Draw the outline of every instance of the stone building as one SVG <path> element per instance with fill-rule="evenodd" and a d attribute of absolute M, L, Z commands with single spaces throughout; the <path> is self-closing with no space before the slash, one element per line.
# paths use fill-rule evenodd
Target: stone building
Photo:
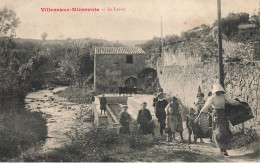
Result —
<path fill-rule="evenodd" d="M 137 47 L 96 47 L 94 55 L 94 89 L 97 94 L 100 94 L 101 92 L 110 93 L 117 93 L 120 87 L 128 87 L 135 88 L 133 87 L 139 88 L 138 79 L 138 72 L 142 71 L 145 67 L 145 52 L 141 48 Z"/>

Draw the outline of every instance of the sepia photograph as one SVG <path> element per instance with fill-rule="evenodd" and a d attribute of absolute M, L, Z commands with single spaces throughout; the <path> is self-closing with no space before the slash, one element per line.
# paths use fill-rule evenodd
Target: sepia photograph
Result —
<path fill-rule="evenodd" d="M 11 0 L 1 0 L 0 5 L 0 162 L 260 162 L 260 0 Z"/>

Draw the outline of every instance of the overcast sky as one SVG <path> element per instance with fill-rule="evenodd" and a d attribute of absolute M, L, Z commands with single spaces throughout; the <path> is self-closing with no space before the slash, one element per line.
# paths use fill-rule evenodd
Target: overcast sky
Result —
<path fill-rule="evenodd" d="M 161 27 L 160 20 L 162 15 L 163 23 L 163 35 L 174 34 L 180 34 L 181 32 L 203 24 L 211 25 L 217 17 L 217 0 L 1 0 L 0 7 L 7 6 L 15 11 L 20 19 L 21 23 L 16 31 L 17 37 L 22 38 L 40 39 L 43 32 L 48 32 L 48 39 L 83 38 L 89 37 L 94 38 L 101 38 L 109 40 L 145 40 L 153 38 L 155 36 L 160 36 Z M 252 14 L 254 10 L 258 11 L 259 5 L 259 0 L 222 0 L 222 17 L 226 16 L 230 13 L 246 12 Z M 100 9 L 100 12 L 42 12 L 40 8 L 64 8 L 68 9 L 75 8 L 96 8 Z M 101 9 L 106 9 L 109 8 L 125 8 L 125 11 L 109 11 L 101 11 Z"/>

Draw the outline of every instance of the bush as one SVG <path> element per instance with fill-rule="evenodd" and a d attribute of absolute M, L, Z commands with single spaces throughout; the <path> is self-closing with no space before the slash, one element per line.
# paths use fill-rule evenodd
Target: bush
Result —
<path fill-rule="evenodd" d="M 2 113 L 2 117 L 0 120 L 1 127 L 0 128 L 0 160 L 4 159 L 5 158 L 12 158 L 18 156 L 23 151 L 34 145 L 35 145 L 41 140 L 42 140 L 46 137 L 47 133 L 46 120 L 42 118 L 42 117 L 41 113 L 37 112 L 33 112 L 33 113 L 27 110 L 21 109 L 20 110 L 13 111 L 15 110 L 6 111 Z"/>
<path fill-rule="evenodd" d="M 117 128 L 98 127 L 94 127 L 87 131 L 81 131 L 75 127 L 73 132 L 68 133 L 69 138 L 72 140 L 70 144 L 68 144 L 62 148 L 57 149 L 45 155 L 50 156 L 50 158 L 37 159 L 31 155 L 27 155 L 23 156 L 23 161 L 64 161 L 68 162 L 73 161 L 81 162 L 79 161 L 90 162 L 101 162 L 106 161 L 106 162 L 110 161 L 117 162 L 122 161 L 116 158 L 119 155 L 123 155 L 131 151 L 136 150 L 144 150 L 148 147 L 153 146 L 156 142 L 151 135 L 139 135 L 137 132 L 138 123 L 135 121 L 131 123 L 130 130 L 131 128 L 132 133 L 128 135 L 123 135 L 119 134 Z"/>
<path fill-rule="evenodd" d="M 62 91 L 57 94 L 60 96 L 69 99 L 67 100 L 71 102 L 82 103 L 91 103 L 91 100 L 90 99 L 92 95 L 93 90 L 92 89 L 88 87 L 89 88 L 81 88 L 73 87 L 69 87 L 63 91 Z"/>
<path fill-rule="evenodd" d="M 75 129 L 73 133 L 71 133 L 68 135 L 72 141 L 71 144 L 67 145 L 65 147 L 55 150 L 47 155 L 54 156 L 56 157 L 50 161 L 88 161 L 111 161 L 116 160 L 108 156 L 108 152 L 112 150 L 113 150 L 114 146 L 118 144 L 119 135 L 116 130 L 114 130 L 107 128 L 100 128 L 94 127 L 87 132 L 79 132 L 79 130 Z"/>
<path fill-rule="evenodd" d="M 250 128 L 246 128 L 244 133 L 234 136 L 234 138 L 232 140 L 231 145 L 232 143 L 232 148 L 237 149 L 235 148 L 247 147 L 251 144 L 256 142 L 257 144 L 259 139 L 259 138 L 255 129 Z"/>
<path fill-rule="evenodd" d="M 127 142 L 128 146 L 132 149 L 137 150 L 145 150 L 145 149 L 154 145 L 158 143 L 158 141 L 154 139 L 152 135 L 140 135 L 138 132 L 138 124 L 135 120 L 131 122 L 129 128 L 130 126 L 131 134 L 126 136 L 125 135 Z M 122 137 L 120 138 L 124 140 L 124 136 L 120 136 Z"/>

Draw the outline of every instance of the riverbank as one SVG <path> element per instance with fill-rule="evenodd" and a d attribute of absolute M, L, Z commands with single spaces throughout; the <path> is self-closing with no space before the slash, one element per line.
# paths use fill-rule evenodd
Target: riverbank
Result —
<path fill-rule="evenodd" d="M 62 91 L 57 92 L 57 95 L 60 97 L 66 98 L 68 101 L 73 102 L 80 104 L 89 104 L 91 103 L 90 99 L 93 92 L 93 90 L 92 89 L 88 87 L 87 88 L 83 88 L 73 87 L 71 86 Z"/>
<path fill-rule="evenodd" d="M 6 160 L 11 161 L 38 161 L 40 160 L 48 161 L 48 159 L 46 160 L 46 155 L 49 158 L 55 158 L 48 155 L 48 154 L 61 148 L 71 143 L 72 139 L 70 138 L 75 134 L 76 134 L 75 130 L 84 131 L 88 131 L 92 127 L 91 119 L 86 115 L 89 114 L 90 116 L 90 105 L 86 104 L 79 104 L 70 102 L 65 98 L 59 97 L 56 93 L 67 88 L 65 87 L 60 87 L 53 90 L 42 90 L 30 93 L 26 96 L 25 101 L 25 107 L 27 111 L 33 114 L 41 114 L 41 118 L 42 118 L 47 122 L 45 127 L 47 126 L 46 134 L 44 136 L 46 139 L 33 146 L 29 146 L 32 148 L 21 149 L 21 155 L 16 155 Z M 27 131 L 22 131 L 25 133 Z"/>
<path fill-rule="evenodd" d="M 1 103 L 0 116 L 0 161 L 6 161 L 10 159 L 18 156 L 24 151 L 32 147 L 45 140 L 47 133 L 46 120 L 42 116 L 42 112 L 31 112 L 25 108 L 24 103 L 17 100 L 7 101 L 5 103 Z"/>

